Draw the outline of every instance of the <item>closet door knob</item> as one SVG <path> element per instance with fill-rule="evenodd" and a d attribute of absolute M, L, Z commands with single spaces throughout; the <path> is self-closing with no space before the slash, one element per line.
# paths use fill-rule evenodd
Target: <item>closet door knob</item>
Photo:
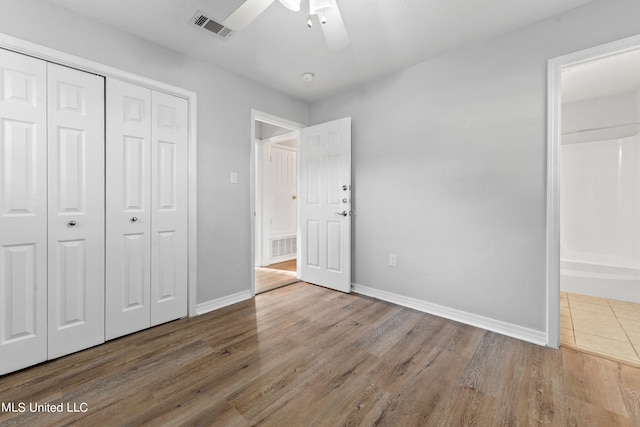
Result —
<path fill-rule="evenodd" d="M 74 220 L 72 220 L 67 224 L 72 227 L 76 225 L 78 223 Z"/>
<path fill-rule="evenodd" d="M 131 218 L 132 223 L 133 222 L 135 222 L 139 219 L 138 218 L 134 216 L 134 217 Z"/>

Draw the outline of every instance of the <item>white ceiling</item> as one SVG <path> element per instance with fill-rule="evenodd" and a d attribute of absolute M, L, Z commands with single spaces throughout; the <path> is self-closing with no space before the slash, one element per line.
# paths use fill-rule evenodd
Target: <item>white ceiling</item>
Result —
<path fill-rule="evenodd" d="M 562 103 L 574 102 L 611 95 L 634 91 L 640 87 L 640 49 L 635 49 L 630 51 L 597 59 L 577 65 L 565 68 L 562 73 Z"/>
<path fill-rule="evenodd" d="M 316 25 L 310 30 L 307 26 L 308 0 L 302 0 L 302 10 L 296 13 L 287 9 L 276 0 L 245 30 L 233 33 L 226 41 L 222 41 L 189 24 L 190 19 L 198 9 L 220 23 L 244 1 L 242 0 L 49 0 L 77 13 L 192 57 L 199 58 L 289 95 L 309 102 L 317 100 L 376 77 L 440 55 L 448 51 L 501 35 L 572 8 L 588 3 L 593 0 L 337 0 L 350 40 L 350 45 L 339 51 L 332 51 L 325 44 L 321 28 Z M 315 73 L 315 80 L 310 83 L 303 82 L 301 76 L 305 72 Z"/>

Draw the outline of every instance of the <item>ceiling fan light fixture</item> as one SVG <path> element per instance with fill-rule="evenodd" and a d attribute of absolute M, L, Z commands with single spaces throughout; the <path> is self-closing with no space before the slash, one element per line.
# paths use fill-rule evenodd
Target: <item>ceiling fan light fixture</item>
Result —
<path fill-rule="evenodd" d="M 283 5 L 290 10 L 295 12 L 300 11 L 300 6 L 301 0 L 279 0 L 282 5 Z"/>
<path fill-rule="evenodd" d="M 317 14 L 325 9 L 329 8 L 331 7 L 331 3 L 325 0 L 309 0 L 309 11 L 310 15 Z"/>
<path fill-rule="evenodd" d="M 314 78 L 315 77 L 313 73 L 309 72 L 305 72 L 302 76 L 302 80 L 305 82 L 312 82 Z"/>

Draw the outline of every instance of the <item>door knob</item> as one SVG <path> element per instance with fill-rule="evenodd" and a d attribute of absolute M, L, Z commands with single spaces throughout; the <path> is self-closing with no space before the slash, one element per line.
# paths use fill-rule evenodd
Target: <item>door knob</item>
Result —
<path fill-rule="evenodd" d="M 74 220 L 72 220 L 67 224 L 72 227 L 75 226 L 76 226 L 77 222 Z"/>
<path fill-rule="evenodd" d="M 341 211 L 343 212 L 336 212 L 336 215 L 339 215 L 345 217 L 349 214 L 345 211 Z"/>
<path fill-rule="evenodd" d="M 138 218 L 134 216 L 134 217 L 131 218 L 131 222 L 135 222 L 139 219 Z"/>

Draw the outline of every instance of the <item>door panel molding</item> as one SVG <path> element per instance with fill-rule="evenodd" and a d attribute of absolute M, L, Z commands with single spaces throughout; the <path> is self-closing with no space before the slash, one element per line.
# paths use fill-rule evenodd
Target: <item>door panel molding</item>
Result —
<path fill-rule="evenodd" d="M 105 282 L 104 257 L 104 146 L 104 77 L 50 63 L 47 65 L 48 81 L 48 265 L 48 359 L 54 358 L 104 342 L 104 286 Z"/>
<path fill-rule="evenodd" d="M 187 282 L 188 278 L 187 263 L 188 220 L 187 197 L 188 178 L 186 174 L 176 172 L 186 166 L 188 157 L 188 106 L 186 100 L 152 90 L 151 99 L 152 118 L 151 123 L 151 236 L 151 320 L 152 326 L 176 319 L 187 315 Z"/>
<path fill-rule="evenodd" d="M 107 79 L 107 91 L 106 202 L 106 315 L 105 331 L 107 340 L 138 331 L 150 327 L 150 273 L 151 239 L 150 188 L 151 176 L 150 168 L 151 154 L 151 90 L 113 79 Z"/>

